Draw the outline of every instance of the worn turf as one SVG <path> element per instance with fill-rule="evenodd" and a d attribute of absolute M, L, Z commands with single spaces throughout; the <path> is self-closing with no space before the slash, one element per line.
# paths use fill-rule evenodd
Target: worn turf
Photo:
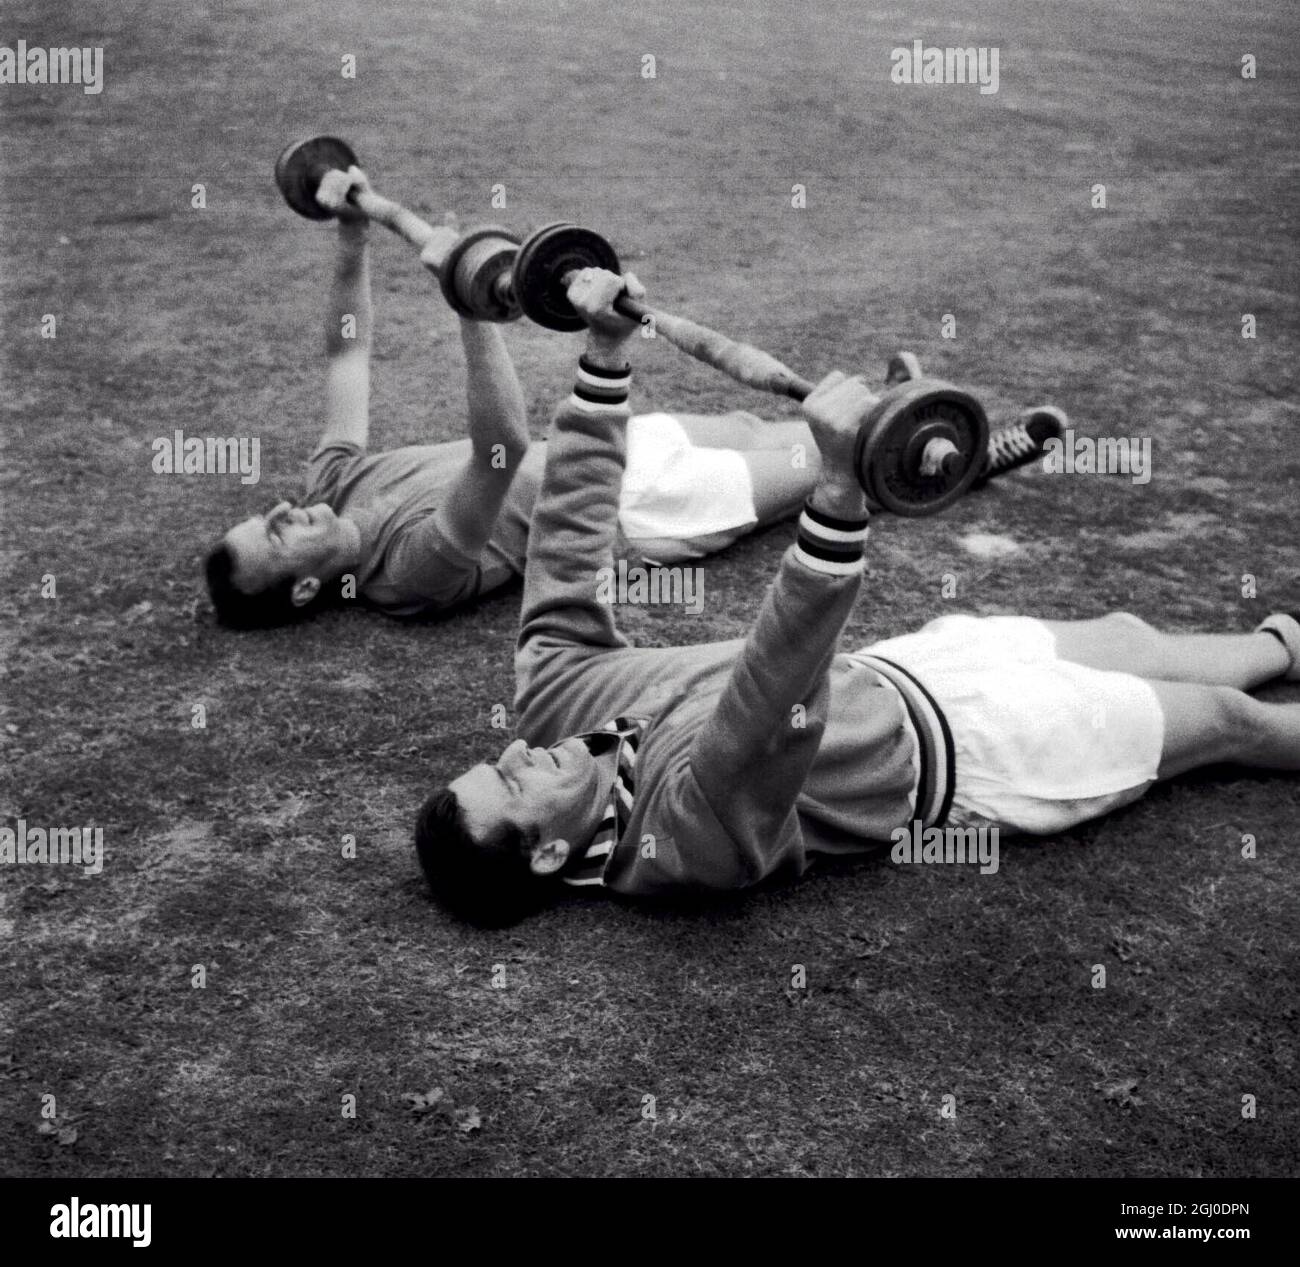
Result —
<path fill-rule="evenodd" d="M 271 160 L 287 138 L 325 129 L 350 137 L 380 186 L 422 211 L 529 226 L 564 216 L 605 230 L 657 299 L 768 347 L 811 374 L 837 366 L 880 376 L 888 353 L 909 346 L 932 371 L 984 392 L 997 418 L 1048 398 L 1090 434 L 1151 439 L 1153 480 L 1022 473 L 935 520 L 876 520 L 869 577 L 846 646 L 958 609 L 1080 618 L 1123 606 L 1172 629 L 1241 629 L 1300 598 L 1297 552 L 1296 17 L 1290 5 L 1119 3 L 864 6 L 852 3 L 488 3 L 78 4 L 61 18 L 29 0 L 6 8 L 5 40 L 105 47 L 106 90 L 0 87 L 0 307 L 4 321 L 2 821 L 104 827 L 104 872 L 13 866 L 0 870 L 0 1164 L 6 1174 L 1273 1175 L 1297 1171 L 1298 783 L 1225 771 L 1158 790 L 1131 810 L 1061 838 L 1005 847 L 998 875 L 866 861 L 701 912 L 576 899 L 503 935 L 455 928 L 427 904 L 409 843 L 413 810 L 433 784 L 501 744 L 491 706 L 509 703 L 516 592 L 431 627 L 338 613 L 291 632 L 235 636 L 214 629 L 197 581 L 202 550 L 221 529 L 291 484 L 321 417 L 321 303 L 332 233 L 291 215 L 270 184 Z M 375 443 L 457 436 L 463 427 L 463 376 L 453 318 L 405 250 L 376 239 Z M 644 643 L 704 640 L 743 633 L 790 535 L 779 527 L 708 563 L 705 612 L 628 611 L 625 624 Z M 1001 47 L 1000 91 L 890 85 L 888 50 L 911 41 Z M 174 430 L 261 437 L 263 480 L 152 474 L 150 442 Z M 639 351 L 637 407 L 768 407 L 663 346 Z M 578 341 L 520 325 L 507 332 L 540 432 L 568 378 Z M 976 557 L 960 544 L 977 532 L 1010 540 L 1015 552 Z M 1240 78 L 1241 54 L 1259 58 L 1258 80 Z"/>

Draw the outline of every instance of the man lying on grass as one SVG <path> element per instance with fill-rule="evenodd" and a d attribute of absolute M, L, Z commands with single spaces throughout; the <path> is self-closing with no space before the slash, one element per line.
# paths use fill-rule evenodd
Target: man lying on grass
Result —
<path fill-rule="evenodd" d="M 1271 769 L 1300 770 L 1300 703 L 1264 704 L 1245 691 L 1276 677 L 1300 678 L 1300 624 L 1292 616 L 1271 616 L 1254 634 L 1163 634 L 1126 613 L 1078 622 L 952 615 L 853 653 L 837 654 L 838 638 L 861 589 L 868 514 L 853 468 L 854 438 L 871 399 L 862 382 L 834 372 L 802 406 L 821 455 L 820 476 L 746 640 L 636 650 L 617 632 L 610 606 L 597 598 L 597 575 L 610 564 L 626 450 L 629 324 L 610 307 L 623 285 L 639 296 L 636 280 L 585 269 L 569 292 L 591 329 L 573 393 L 556 413 L 529 545 L 516 663 L 518 737 L 496 760 L 477 764 L 428 798 L 415 823 L 415 847 L 434 895 L 452 912 L 483 925 L 510 924 L 572 884 L 646 896 L 742 889 L 777 874 L 799 874 L 815 855 L 860 852 L 915 824 L 1052 834 L 1136 800 L 1154 782 L 1209 763 L 1232 762 Z"/>
<path fill-rule="evenodd" d="M 369 187 L 363 172 L 356 168 L 328 177 L 319 197 L 339 218 L 337 261 L 326 314 L 327 371 L 325 429 L 307 465 L 304 494 L 232 527 L 206 559 L 207 584 L 220 622 L 250 629 L 287 623 L 350 597 L 395 616 L 419 616 L 443 611 L 487 594 L 522 574 L 530 519 L 545 460 L 545 445 L 529 445 L 524 397 L 500 332 L 494 324 L 460 320 L 468 388 L 468 439 L 367 454 L 372 307 L 368 260 L 368 220 L 347 201 L 352 187 Z M 719 416 L 651 414 L 627 422 L 627 465 L 618 505 L 619 554 L 672 565 L 722 549 L 745 534 L 794 514 L 816 480 L 816 450 L 805 422 L 767 423 L 740 411 Z M 354 323 L 353 338 L 342 337 L 347 317 Z M 795 451 L 808 454 L 801 466 L 791 460 Z"/>

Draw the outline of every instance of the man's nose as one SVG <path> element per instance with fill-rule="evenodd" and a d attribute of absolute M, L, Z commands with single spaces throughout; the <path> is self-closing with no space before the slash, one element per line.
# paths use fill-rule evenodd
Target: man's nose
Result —
<path fill-rule="evenodd" d="M 513 766 L 524 764 L 528 764 L 527 759 L 528 748 L 526 744 L 521 738 L 510 743 L 502 754 L 499 764 L 506 764 Z"/>

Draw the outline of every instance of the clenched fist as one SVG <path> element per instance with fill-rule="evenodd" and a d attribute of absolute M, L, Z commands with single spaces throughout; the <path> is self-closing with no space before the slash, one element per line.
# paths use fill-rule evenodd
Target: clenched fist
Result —
<path fill-rule="evenodd" d="M 354 165 L 345 172 L 339 169 L 332 169 L 325 174 L 316 193 L 316 201 L 346 223 L 366 222 L 367 217 L 352 201 L 350 196 L 354 190 L 360 192 L 371 192 L 369 179 L 360 168 Z"/>
<path fill-rule="evenodd" d="M 601 268 L 582 268 L 570 282 L 567 293 L 569 301 L 590 329 L 590 345 L 608 352 L 619 349 L 639 327 L 638 321 L 618 313 L 613 306 L 615 300 L 625 291 L 630 298 L 641 299 L 645 294 L 644 288 L 634 274 L 628 273 L 622 276 Z"/>

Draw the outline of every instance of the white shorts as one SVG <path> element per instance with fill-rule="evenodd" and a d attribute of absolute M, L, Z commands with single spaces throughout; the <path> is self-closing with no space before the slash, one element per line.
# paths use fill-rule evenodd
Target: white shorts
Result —
<path fill-rule="evenodd" d="M 751 477 L 745 459 L 735 450 L 694 446 L 680 423 L 667 413 L 632 416 L 627 425 L 627 458 L 620 501 L 620 527 L 630 541 L 650 539 L 684 540 L 747 527 L 757 523 Z"/>
<path fill-rule="evenodd" d="M 947 615 L 930 622 L 920 630 L 863 648 L 906 667 L 927 688 L 947 717 L 955 749 L 956 782 L 948 823 L 957 826 L 999 826 L 1002 830 L 1042 834 L 1056 833 L 1137 800 L 1156 779 L 1164 740 L 1164 715 L 1151 685 L 1135 675 L 1089 668 L 1057 658 L 1054 634 L 1041 622 L 1030 618 Z"/>

